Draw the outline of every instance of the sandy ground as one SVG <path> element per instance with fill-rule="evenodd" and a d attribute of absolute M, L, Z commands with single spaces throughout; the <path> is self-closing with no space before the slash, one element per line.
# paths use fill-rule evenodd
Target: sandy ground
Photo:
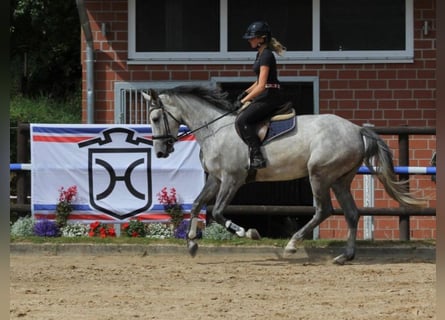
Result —
<path fill-rule="evenodd" d="M 10 319 L 90 319 L 94 320 L 113 319 L 194 319 L 260 319 L 343 320 L 378 319 L 389 320 L 436 319 L 436 288 L 435 263 L 430 261 L 397 261 L 386 258 L 359 258 L 350 264 L 339 266 L 323 260 L 300 258 L 283 259 L 269 254 L 199 254 L 194 259 L 185 254 L 127 255 L 48 255 L 10 254 Z"/>

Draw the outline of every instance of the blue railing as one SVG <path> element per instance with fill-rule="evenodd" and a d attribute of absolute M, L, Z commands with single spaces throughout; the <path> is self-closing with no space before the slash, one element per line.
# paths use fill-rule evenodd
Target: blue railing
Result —
<path fill-rule="evenodd" d="M 436 167 L 420 167 L 398 166 L 394 166 L 394 170 L 396 174 L 408 174 L 431 175 L 436 175 Z M 10 171 L 30 171 L 32 167 L 30 163 L 10 163 Z M 358 171 L 358 174 L 369 174 L 372 172 L 365 166 L 361 166 Z M 378 167 L 373 168 L 378 172 Z"/>

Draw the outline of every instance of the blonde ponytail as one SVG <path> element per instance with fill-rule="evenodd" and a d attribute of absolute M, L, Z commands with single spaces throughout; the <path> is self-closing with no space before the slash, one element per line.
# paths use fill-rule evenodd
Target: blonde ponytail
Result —
<path fill-rule="evenodd" d="M 276 38 L 272 37 L 269 43 L 269 48 L 275 52 L 279 55 L 281 56 L 285 53 L 286 49 Z"/>

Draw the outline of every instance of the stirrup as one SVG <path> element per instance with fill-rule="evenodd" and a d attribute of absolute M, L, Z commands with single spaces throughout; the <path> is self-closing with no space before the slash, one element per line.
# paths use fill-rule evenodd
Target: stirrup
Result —
<path fill-rule="evenodd" d="M 260 169 L 266 167 L 266 160 L 263 158 L 257 157 L 253 157 L 250 162 L 250 168 L 253 169 Z"/>

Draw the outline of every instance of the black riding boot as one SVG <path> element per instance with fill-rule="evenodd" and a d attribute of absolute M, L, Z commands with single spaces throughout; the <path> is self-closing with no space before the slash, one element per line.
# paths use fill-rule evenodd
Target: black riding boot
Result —
<path fill-rule="evenodd" d="M 255 146 L 250 148 L 250 168 L 253 169 L 260 169 L 266 167 L 266 161 L 263 156 L 263 155 L 259 146 Z"/>
<path fill-rule="evenodd" d="M 239 127 L 239 132 L 244 142 L 248 145 L 250 153 L 250 169 L 260 169 L 266 167 L 266 161 L 264 158 L 260 148 L 261 143 L 253 127 L 247 125 L 243 125 Z"/>

